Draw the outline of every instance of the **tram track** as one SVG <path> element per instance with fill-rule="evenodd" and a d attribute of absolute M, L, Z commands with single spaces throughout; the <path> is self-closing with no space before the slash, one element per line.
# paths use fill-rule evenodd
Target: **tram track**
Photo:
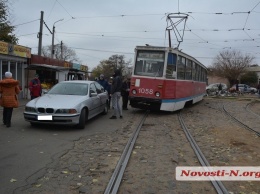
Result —
<path fill-rule="evenodd" d="M 237 123 L 244 128 L 248 130 L 253 132 L 254 133 L 259 137 L 260 135 L 260 131 L 253 128 L 245 124 L 244 122 L 237 118 L 231 113 L 227 110 L 226 105 L 227 104 L 225 104 L 224 103 L 222 108 L 224 113 L 234 120 Z M 259 118 L 260 116 L 248 110 L 248 103 L 245 108 L 245 112 L 246 110 L 247 112 L 256 116 Z"/>
<path fill-rule="evenodd" d="M 125 170 L 134 147 L 136 140 L 143 125 L 149 113 L 147 110 L 137 127 L 128 141 L 127 145 L 125 147 L 121 157 L 118 162 L 113 173 L 105 190 L 104 194 L 115 194 L 118 192 L 123 176 Z M 206 158 L 203 154 L 198 145 L 190 133 L 180 113 L 179 112 L 177 116 L 179 121 L 179 122 L 187 138 L 187 139 L 195 153 L 201 165 L 205 167 L 210 167 L 210 165 Z M 228 192 L 224 185 L 223 185 L 221 181 L 218 181 L 213 178 L 212 177 L 211 182 L 215 190 L 218 194 L 228 194 Z"/>
<path fill-rule="evenodd" d="M 129 160 L 132 151 L 141 128 L 145 120 L 149 113 L 149 111 L 146 111 L 140 122 L 138 126 L 133 133 L 125 147 L 123 152 L 117 164 L 110 180 L 105 190 L 104 194 L 116 194 L 119 188 L 124 172 Z"/>
<path fill-rule="evenodd" d="M 184 121 L 181 115 L 181 113 L 179 113 L 178 116 L 179 121 L 181 124 L 183 130 L 193 149 L 202 166 L 210 167 L 210 165 L 206 158 L 200 149 L 198 145 L 194 139 L 186 126 Z M 212 184 L 217 192 L 219 194 L 228 194 L 228 192 L 224 185 L 223 185 L 221 181 L 218 181 L 213 178 L 211 180 Z"/>

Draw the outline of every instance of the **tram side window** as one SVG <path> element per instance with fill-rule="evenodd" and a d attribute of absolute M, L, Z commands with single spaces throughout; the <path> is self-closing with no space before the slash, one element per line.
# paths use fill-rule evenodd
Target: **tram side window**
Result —
<path fill-rule="evenodd" d="M 197 81 L 201 81 L 201 68 L 198 64 L 197 67 Z"/>
<path fill-rule="evenodd" d="M 177 73 L 177 79 L 185 79 L 185 68 L 186 58 L 182 57 L 183 56 L 178 56 L 178 60 Z"/>
<path fill-rule="evenodd" d="M 188 59 L 187 58 L 186 70 L 185 75 L 185 79 L 188 80 L 192 80 L 192 61 Z"/>
<path fill-rule="evenodd" d="M 171 79 L 176 79 L 176 54 L 170 53 L 169 52 L 168 57 L 166 72 L 166 78 Z"/>
<path fill-rule="evenodd" d="M 194 80 L 195 82 L 196 78 L 196 64 L 194 61 L 192 64 L 192 80 Z"/>

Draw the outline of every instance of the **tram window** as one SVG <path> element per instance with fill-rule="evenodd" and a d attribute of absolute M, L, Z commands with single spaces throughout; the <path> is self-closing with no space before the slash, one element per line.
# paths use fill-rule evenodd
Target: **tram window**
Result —
<path fill-rule="evenodd" d="M 185 77 L 186 80 L 191 80 L 192 78 L 192 61 L 188 59 L 187 60 L 186 68 Z"/>
<path fill-rule="evenodd" d="M 166 78 L 172 79 L 176 79 L 176 54 L 170 53 L 169 52 L 168 57 L 166 72 Z"/>
<path fill-rule="evenodd" d="M 196 80 L 196 66 L 195 62 L 193 62 L 192 67 L 192 80 Z"/>
<path fill-rule="evenodd" d="M 201 81 L 201 68 L 197 63 L 197 81 Z"/>
<path fill-rule="evenodd" d="M 183 56 L 178 56 L 178 60 L 177 73 L 177 79 L 185 79 L 185 65 L 186 67 L 185 61 L 186 63 L 186 58 L 182 57 Z"/>
<path fill-rule="evenodd" d="M 163 73 L 164 65 L 164 52 L 154 51 L 139 51 L 137 54 L 137 59 L 134 72 L 135 75 L 147 76 L 158 77 L 162 77 Z"/>

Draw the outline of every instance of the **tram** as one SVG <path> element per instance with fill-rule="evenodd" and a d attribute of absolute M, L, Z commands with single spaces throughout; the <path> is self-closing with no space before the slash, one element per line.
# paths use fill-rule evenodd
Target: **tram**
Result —
<path fill-rule="evenodd" d="M 166 111 L 176 111 L 184 108 L 185 104 L 193 104 L 202 100 L 206 92 L 205 92 L 207 77 L 207 68 L 194 58 L 176 49 L 169 47 L 163 47 L 151 46 L 137 46 L 135 49 L 135 62 L 132 73 L 129 97 L 131 107 L 135 108 Z"/>

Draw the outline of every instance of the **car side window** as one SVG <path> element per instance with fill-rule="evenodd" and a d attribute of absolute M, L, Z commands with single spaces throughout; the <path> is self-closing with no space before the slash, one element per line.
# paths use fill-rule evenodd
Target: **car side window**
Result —
<path fill-rule="evenodd" d="M 95 85 L 93 84 L 94 83 L 90 84 L 90 94 L 93 93 L 97 93 Z"/>
<path fill-rule="evenodd" d="M 99 94 L 104 92 L 104 88 L 98 83 L 96 82 L 93 84 L 95 84 L 98 95 Z"/>

